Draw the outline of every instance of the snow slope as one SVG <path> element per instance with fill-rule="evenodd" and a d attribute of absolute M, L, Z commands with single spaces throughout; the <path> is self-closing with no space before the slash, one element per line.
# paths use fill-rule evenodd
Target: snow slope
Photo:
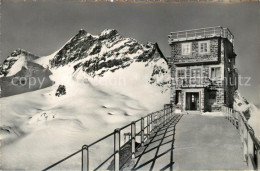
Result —
<path fill-rule="evenodd" d="M 153 44 L 143 45 L 132 39 L 122 37 L 114 30 L 106 30 L 98 36 L 91 35 L 80 29 L 80 32 L 63 46 L 60 50 L 48 56 L 35 59 L 33 62 L 51 70 L 50 78 L 55 82 L 55 85 L 35 91 L 12 96 L 8 97 L 0 98 L 1 110 L 1 120 L 0 131 L 2 143 L 1 152 L 4 157 L 2 159 L 2 169 L 18 169 L 39 170 L 44 168 L 58 160 L 80 149 L 83 144 L 88 144 L 101 137 L 111 132 L 116 128 L 121 127 L 151 112 L 162 108 L 165 103 L 169 103 L 170 99 L 169 83 L 170 79 L 170 73 L 167 63 L 158 48 L 158 44 Z M 94 149 L 99 149 L 103 154 L 96 153 L 91 155 L 92 163 L 99 162 L 113 150 L 112 139 L 104 144 L 95 146 Z M 80 169 L 80 154 L 64 164 L 58 169 Z M 54 96 L 59 85 L 65 85 L 67 94 L 59 97 Z M 93 41 L 102 47 L 100 51 L 94 50 L 96 45 L 88 46 Z M 81 50 L 80 56 L 76 55 L 79 50 Z M 121 60 L 125 57 L 129 58 L 126 60 Z"/>
<path fill-rule="evenodd" d="M 237 91 L 234 96 L 235 98 L 234 104 L 233 106 L 235 110 L 242 112 L 245 116 L 246 118 L 250 118 L 248 120 L 249 125 L 254 129 L 255 134 L 258 139 L 260 139 L 260 126 L 259 128 L 260 122 L 260 111 L 255 105 L 250 103 Z"/>
<path fill-rule="evenodd" d="M 67 93 L 65 96 L 58 97 L 54 95 L 57 89 L 56 85 L 48 88 L 32 92 L 0 99 L 3 108 L 1 113 L 3 126 L 8 127 L 17 131 L 19 135 L 10 134 L 10 136 L 3 139 L 2 155 L 5 156 L 2 160 L 3 168 L 14 169 L 23 169 L 21 168 L 32 169 L 43 168 L 57 160 L 79 149 L 83 144 L 87 144 L 113 131 L 113 130 L 141 117 L 149 112 L 160 108 L 170 100 L 167 94 L 162 94 L 158 86 L 144 83 L 150 81 L 143 79 L 139 76 L 122 86 L 116 86 L 109 90 L 110 85 L 97 85 L 97 82 L 90 80 L 87 82 L 76 80 L 72 77 L 62 77 L 58 82 L 66 85 Z M 118 71 L 116 78 L 127 73 L 130 75 L 138 71 L 148 72 L 140 63 L 129 67 L 127 70 Z M 57 76 L 65 72 L 69 72 L 69 68 L 60 68 L 62 69 L 53 74 Z M 124 90 L 128 92 L 123 94 Z M 100 156 L 92 156 L 97 158 Z"/>

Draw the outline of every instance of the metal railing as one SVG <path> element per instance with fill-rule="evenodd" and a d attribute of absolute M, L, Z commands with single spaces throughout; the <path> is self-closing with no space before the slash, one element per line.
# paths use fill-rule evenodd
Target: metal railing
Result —
<path fill-rule="evenodd" d="M 233 45 L 234 43 L 234 37 L 233 35 L 228 28 L 224 28 L 220 26 L 215 26 L 217 27 L 211 27 L 196 29 L 180 31 L 175 32 L 171 32 L 169 36 L 168 35 L 169 40 L 168 38 L 169 45 L 170 44 L 174 42 L 188 40 L 205 38 L 216 37 L 222 37 L 227 38 Z"/>
<path fill-rule="evenodd" d="M 220 78 L 215 78 L 201 77 L 180 77 L 175 79 L 177 80 L 172 83 L 176 85 L 176 87 L 207 87 L 212 86 L 221 87 L 225 84 L 224 79 Z"/>
<path fill-rule="evenodd" d="M 222 105 L 222 110 L 225 115 L 226 119 L 230 121 L 238 130 L 240 135 L 241 145 L 242 143 L 243 155 L 244 153 L 243 158 L 246 162 L 250 170 L 259 170 L 260 168 L 260 144 L 259 140 L 255 137 L 254 132 L 252 128 L 248 123 L 246 119 L 242 113 L 227 107 L 223 106 Z"/>
<path fill-rule="evenodd" d="M 48 170 L 53 169 L 65 161 L 70 159 L 74 156 L 81 153 L 81 170 L 99 170 L 97 169 L 106 170 L 120 170 L 129 159 L 134 159 L 135 157 L 136 150 L 140 147 L 144 145 L 145 140 L 149 138 L 152 133 L 162 124 L 166 124 L 173 118 L 174 114 L 172 110 L 172 104 L 166 104 L 163 109 L 149 114 L 120 128 L 116 129 L 111 133 L 107 135 L 88 145 L 83 145 L 81 149 L 55 163 L 44 169 L 44 171 Z M 91 165 L 90 158 L 93 153 L 103 153 L 95 149 L 92 151 L 89 150 L 100 143 L 107 143 L 103 141 L 109 140 L 110 143 L 113 142 L 113 152 L 100 162 L 96 166 L 95 164 Z M 128 136 L 128 141 L 126 141 L 126 136 Z M 125 135 L 124 139 L 123 140 L 122 135 Z M 125 150 L 129 148 L 131 150 Z"/>

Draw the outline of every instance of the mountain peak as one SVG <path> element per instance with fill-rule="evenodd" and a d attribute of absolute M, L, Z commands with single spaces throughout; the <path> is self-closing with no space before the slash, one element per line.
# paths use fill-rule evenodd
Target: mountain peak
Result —
<path fill-rule="evenodd" d="M 34 55 L 30 52 L 23 49 L 17 48 L 19 49 L 17 49 L 12 52 L 11 53 L 9 57 L 15 57 L 21 55 L 31 55 L 36 56 Z"/>
<path fill-rule="evenodd" d="M 78 32 L 79 35 L 86 35 L 87 33 L 87 31 L 83 29 L 80 29 Z"/>
<path fill-rule="evenodd" d="M 16 72 L 17 71 L 18 72 L 21 68 L 21 67 L 25 65 L 26 62 L 31 61 L 32 61 L 39 58 L 39 56 L 37 56 L 23 49 L 17 48 L 19 49 L 14 50 L 3 62 L 0 66 L 0 77 L 7 76 Z M 11 70 L 12 66 L 15 66 L 13 70 Z M 15 71 L 13 71 L 14 69 Z"/>
<path fill-rule="evenodd" d="M 87 74 L 92 77 L 99 76 L 104 76 L 104 74 L 111 71 L 112 72 L 129 66 L 133 63 L 138 62 L 145 62 L 147 63 L 161 61 L 167 62 L 159 48 L 157 43 L 147 42 L 147 44 L 142 44 L 132 38 L 126 38 L 120 35 L 117 30 L 113 29 L 106 29 L 102 31 L 99 35 L 93 35 L 81 29 L 78 34 L 74 37 L 61 49 L 57 53 L 50 61 L 51 68 L 56 68 L 61 67 L 67 65 L 73 67 L 74 71 L 78 71 L 81 70 Z"/>
<path fill-rule="evenodd" d="M 116 35 L 118 35 L 118 31 L 114 29 L 105 29 L 105 30 L 101 32 L 100 37 L 102 39 L 106 39 L 111 38 Z"/>

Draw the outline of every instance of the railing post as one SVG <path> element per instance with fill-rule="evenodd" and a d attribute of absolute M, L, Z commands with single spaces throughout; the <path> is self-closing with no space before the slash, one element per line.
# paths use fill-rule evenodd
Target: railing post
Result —
<path fill-rule="evenodd" d="M 173 107 L 172 104 L 170 109 L 171 111 L 170 110 L 171 113 L 171 119 L 173 116 Z"/>
<path fill-rule="evenodd" d="M 229 121 L 229 110 L 230 109 L 226 108 L 227 112 L 227 118 Z"/>
<path fill-rule="evenodd" d="M 243 121 L 242 116 L 239 115 L 239 123 L 240 135 L 241 143 L 243 146 Z"/>
<path fill-rule="evenodd" d="M 89 150 L 87 145 L 83 145 L 82 148 L 82 165 L 81 170 L 84 171 L 89 171 Z"/>
<path fill-rule="evenodd" d="M 119 164 L 120 158 L 120 133 L 119 129 L 115 129 L 114 134 L 114 169 L 115 171 L 119 171 L 120 163 Z"/>
<path fill-rule="evenodd" d="M 153 123 L 154 125 L 153 121 L 154 123 L 153 116 L 154 112 L 153 114 L 152 112 L 151 117 L 151 132 L 153 129 Z"/>
<path fill-rule="evenodd" d="M 132 122 L 131 127 L 131 145 L 132 157 L 130 158 L 135 159 L 135 150 L 136 136 L 136 127 L 135 122 Z"/>
<path fill-rule="evenodd" d="M 248 132 L 248 165 L 250 170 L 254 170 L 254 166 L 253 163 L 254 161 L 251 161 L 251 157 L 249 156 L 253 155 L 251 156 L 254 157 L 254 144 L 252 139 L 251 136 L 252 133 L 250 129 Z M 252 159 L 253 160 L 253 157 Z"/>
<path fill-rule="evenodd" d="M 161 123 L 161 112 L 162 111 L 158 112 L 157 117 L 156 127 L 158 128 L 158 127 Z"/>
<path fill-rule="evenodd" d="M 228 118 L 228 111 L 226 107 L 225 108 L 225 112 L 227 120 Z"/>
<path fill-rule="evenodd" d="M 232 124 L 232 113 L 230 108 L 229 107 L 229 113 L 230 121 Z"/>
<path fill-rule="evenodd" d="M 239 112 L 236 111 L 236 126 L 238 130 L 239 128 Z"/>
<path fill-rule="evenodd" d="M 243 131 L 243 138 L 244 138 L 243 142 L 244 140 L 243 145 L 244 157 L 244 161 L 246 161 L 248 165 L 248 131 L 246 127 L 245 123 L 243 123 L 244 130 Z"/>
<path fill-rule="evenodd" d="M 167 113 L 167 105 L 165 105 L 164 108 L 164 112 L 163 121 L 163 125 L 166 125 Z"/>
<path fill-rule="evenodd" d="M 144 119 L 142 116 L 141 121 L 141 146 L 145 145 L 144 144 Z"/>
<path fill-rule="evenodd" d="M 147 138 L 151 137 L 150 136 L 150 115 L 147 115 Z"/>
<path fill-rule="evenodd" d="M 257 159 L 256 162 L 257 162 L 256 165 L 256 170 L 259 170 L 260 168 L 260 150 L 259 148 L 256 152 Z"/>
<path fill-rule="evenodd" d="M 168 108 L 167 117 L 168 115 L 167 120 L 171 118 L 171 108 L 169 106 Z"/>
<path fill-rule="evenodd" d="M 235 123 L 234 112 L 232 108 L 231 111 L 232 124 L 235 125 Z"/>

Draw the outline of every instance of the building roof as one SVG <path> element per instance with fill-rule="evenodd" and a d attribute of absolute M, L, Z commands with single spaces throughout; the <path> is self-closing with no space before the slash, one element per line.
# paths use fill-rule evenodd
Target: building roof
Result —
<path fill-rule="evenodd" d="M 219 37 L 226 38 L 233 44 L 234 44 L 234 37 L 233 35 L 228 28 L 224 28 L 220 26 L 215 26 L 217 27 L 211 27 L 196 29 L 179 31 L 175 32 L 171 32 L 169 36 L 168 35 L 169 39 L 168 40 L 169 44 L 171 44 L 175 42 L 190 40 L 202 39 L 207 38 Z"/>

